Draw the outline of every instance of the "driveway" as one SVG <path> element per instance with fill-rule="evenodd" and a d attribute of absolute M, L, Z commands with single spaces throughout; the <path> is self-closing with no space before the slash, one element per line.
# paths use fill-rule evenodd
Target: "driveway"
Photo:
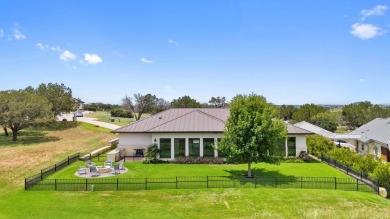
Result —
<path fill-rule="evenodd" d="M 99 121 L 98 122 L 96 118 L 84 117 L 77 117 L 77 121 L 85 122 L 88 123 L 102 127 L 107 128 L 113 130 L 120 128 L 120 127 L 122 127 L 117 125 L 104 122 Z"/>

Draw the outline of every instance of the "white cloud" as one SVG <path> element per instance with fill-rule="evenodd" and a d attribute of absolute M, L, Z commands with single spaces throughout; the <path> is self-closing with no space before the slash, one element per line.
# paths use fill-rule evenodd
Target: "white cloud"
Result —
<path fill-rule="evenodd" d="M 49 46 L 46 44 L 40 43 L 36 43 L 36 47 L 37 47 L 42 50 L 44 50 L 48 48 Z"/>
<path fill-rule="evenodd" d="M 154 62 L 152 60 L 148 60 L 144 58 L 139 59 L 142 60 L 140 61 L 146 64 L 150 64 Z"/>
<path fill-rule="evenodd" d="M 26 39 L 26 36 L 17 28 L 19 27 L 15 27 L 13 30 L 13 35 L 14 39 L 18 40 L 22 40 Z"/>
<path fill-rule="evenodd" d="M 364 79 L 359 79 L 359 82 L 363 83 L 367 81 Z"/>
<path fill-rule="evenodd" d="M 353 29 L 349 32 L 353 35 L 361 39 L 367 40 L 365 39 L 370 39 L 377 36 L 383 35 L 386 31 L 379 27 L 371 24 L 368 24 L 356 23 L 351 26 L 352 28 Z"/>
<path fill-rule="evenodd" d="M 169 44 L 179 45 L 179 43 L 177 41 L 170 39 L 168 41 Z"/>
<path fill-rule="evenodd" d="M 84 60 L 89 64 L 97 64 L 102 62 L 102 58 L 97 55 L 98 54 L 90 54 L 86 53 L 85 55 L 84 53 Z"/>
<path fill-rule="evenodd" d="M 163 92 L 169 93 L 173 93 L 174 91 L 172 87 L 170 86 L 166 86 L 163 88 Z"/>
<path fill-rule="evenodd" d="M 372 16 L 379 16 L 384 15 L 385 11 L 389 8 L 385 5 L 378 5 L 371 9 L 363 9 L 361 12 L 361 16 L 362 14 L 361 20 L 365 20 L 367 17 Z"/>
<path fill-rule="evenodd" d="M 76 59 L 76 55 L 67 50 L 65 50 L 60 56 L 60 60 L 67 62 L 65 61 L 67 61 Z"/>
<path fill-rule="evenodd" d="M 0 30 L 0 38 L 1 38 L 4 36 L 4 32 L 1 28 Z"/>
<path fill-rule="evenodd" d="M 50 47 L 50 50 L 56 52 L 60 52 L 63 50 L 58 46 L 54 47 Z"/>

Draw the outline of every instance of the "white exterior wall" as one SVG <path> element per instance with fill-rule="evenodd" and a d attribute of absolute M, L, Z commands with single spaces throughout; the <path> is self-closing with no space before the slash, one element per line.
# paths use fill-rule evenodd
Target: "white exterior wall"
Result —
<path fill-rule="evenodd" d="M 287 139 L 289 137 L 295 137 L 296 139 L 296 156 L 300 156 L 298 155 L 302 152 L 300 151 L 306 151 L 307 153 L 308 149 L 307 151 L 306 139 L 306 135 L 287 135 Z M 287 140 L 286 142 L 286 152 L 287 150 Z"/>
<path fill-rule="evenodd" d="M 126 149 L 125 156 L 129 156 L 133 155 L 135 147 L 136 148 L 145 148 L 144 153 L 146 152 L 146 148 L 151 144 L 153 143 L 152 138 L 152 134 L 150 133 L 119 133 L 119 139 L 118 148 L 122 148 Z"/>
<path fill-rule="evenodd" d="M 381 147 L 387 147 L 386 145 L 376 142 L 370 141 L 372 142 L 364 143 L 364 150 L 362 150 L 362 147 L 363 143 L 359 141 L 358 144 L 358 153 L 361 154 L 371 154 L 375 156 L 377 157 L 375 158 L 380 158 L 381 156 Z M 374 149 L 377 148 L 377 150 Z"/>

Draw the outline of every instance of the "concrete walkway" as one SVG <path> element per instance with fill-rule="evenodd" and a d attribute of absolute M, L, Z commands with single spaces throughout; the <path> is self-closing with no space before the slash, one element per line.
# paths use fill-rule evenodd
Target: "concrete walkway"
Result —
<path fill-rule="evenodd" d="M 114 124 L 98 121 L 96 118 L 85 117 L 77 117 L 77 121 L 85 122 L 88 123 L 102 127 L 107 128 L 113 130 L 122 127 Z"/>

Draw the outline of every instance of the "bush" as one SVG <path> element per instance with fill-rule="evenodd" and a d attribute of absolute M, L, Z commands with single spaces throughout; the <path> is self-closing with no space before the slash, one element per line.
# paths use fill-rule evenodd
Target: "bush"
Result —
<path fill-rule="evenodd" d="M 328 156 L 332 159 L 336 160 L 341 163 L 350 167 L 352 167 L 357 161 L 358 163 L 359 155 L 346 148 L 336 148 L 335 146 L 335 148 L 327 153 Z"/>
<path fill-rule="evenodd" d="M 386 163 L 387 164 L 379 163 L 373 172 L 372 176 L 375 178 L 377 178 L 379 181 L 380 186 L 388 188 L 390 188 L 390 165 Z"/>
<path fill-rule="evenodd" d="M 112 118 L 113 117 L 117 117 L 132 118 L 134 117 L 132 113 L 130 111 L 122 109 L 123 108 L 113 108 L 110 113 L 111 113 Z"/>
<path fill-rule="evenodd" d="M 173 162 L 173 163 L 182 164 L 222 164 L 226 163 L 223 158 L 213 157 L 177 157 Z"/>
<path fill-rule="evenodd" d="M 87 105 L 89 106 L 85 106 L 84 109 L 88 111 L 91 111 L 96 112 L 97 110 L 98 109 L 94 106 L 93 106 Z"/>
<path fill-rule="evenodd" d="M 373 155 L 369 154 L 370 155 L 359 155 L 354 164 L 353 167 L 366 173 L 373 173 L 376 168 L 380 163 L 380 161 L 376 159 Z"/>
<path fill-rule="evenodd" d="M 328 152 L 335 148 L 336 148 L 335 144 L 330 140 L 322 136 L 318 135 L 309 135 L 311 136 L 307 136 L 307 144 L 308 152 L 313 155 L 319 158 L 322 156 L 326 155 Z"/>
<path fill-rule="evenodd" d="M 159 163 L 159 159 L 158 161 L 157 156 L 158 155 L 160 151 L 157 145 L 156 144 L 152 144 L 148 146 L 146 156 L 143 161 L 143 163 L 147 164 L 152 163 Z"/>

